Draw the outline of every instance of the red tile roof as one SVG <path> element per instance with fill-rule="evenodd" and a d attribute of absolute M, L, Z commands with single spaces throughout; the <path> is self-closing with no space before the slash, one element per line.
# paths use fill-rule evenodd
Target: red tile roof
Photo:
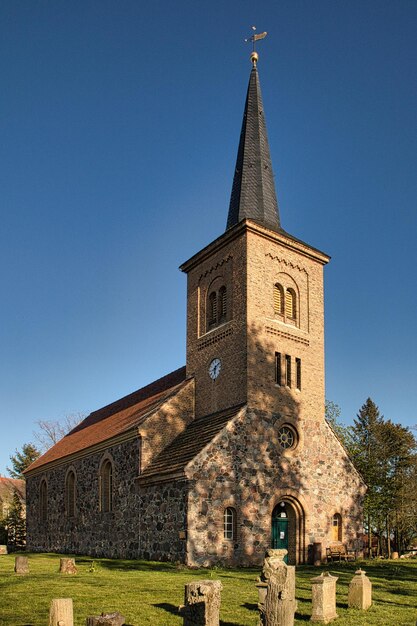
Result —
<path fill-rule="evenodd" d="M 121 434 L 137 426 L 145 414 L 157 408 L 158 404 L 162 402 L 177 391 L 179 387 L 186 383 L 186 372 L 184 366 L 135 392 L 123 398 L 92 413 L 44 454 L 32 463 L 26 472 L 30 473 L 33 470 L 72 454 L 83 450 Z"/>
<path fill-rule="evenodd" d="M 4 477 L 0 476 L 0 499 L 5 500 L 9 500 L 13 495 L 14 491 L 17 492 L 21 500 L 25 501 L 25 495 L 26 487 L 25 480 L 19 479 L 13 479 L 8 477 Z"/>

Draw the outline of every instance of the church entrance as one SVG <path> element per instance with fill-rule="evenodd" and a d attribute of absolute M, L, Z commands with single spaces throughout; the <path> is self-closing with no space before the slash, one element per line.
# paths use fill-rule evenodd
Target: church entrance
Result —
<path fill-rule="evenodd" d="M 288 497 L 280 501 L 273 509 L 271 523 L 271 547 L 275 549 L 287 549 L 287 554 L 284 560 L 289 564 L 304 563 L 304 516 L 303 511 L 299 502 L 293 498 Z"/>
<path fill-rule="evenodd" d="M 272 548 L 277 549 L 284 549 L 289 550 L 289 528 L 288 505 L 287 503 L 283 501 L 274 508 L 272 516 Z M 284 561 L 288 564 L 288 553 L 285 557 Z"/>

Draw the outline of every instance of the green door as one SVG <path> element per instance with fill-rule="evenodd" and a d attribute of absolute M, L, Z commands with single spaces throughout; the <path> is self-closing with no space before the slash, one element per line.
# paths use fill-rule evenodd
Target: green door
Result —
<path fill-rule="evenodd" d="M 288 522 L 289 522 L 285 509 L 281 508 L 277 510 L 277 508 L 273 511 L 272 522 L 272 549 L 285 549 L 288 551 Z M 288 564 L 288 552 L 283 560 Z"/>

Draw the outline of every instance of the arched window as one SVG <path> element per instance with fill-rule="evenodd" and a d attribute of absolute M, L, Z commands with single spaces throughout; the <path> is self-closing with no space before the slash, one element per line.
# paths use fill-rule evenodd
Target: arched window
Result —
<path fill-rule="evenodd" d="M 101 467 L 100 474 L 100 508 L 101 512 L 109 512 L 113 510 L 113 467 L 111 461 L 107 459 L 103 463 Z"/>
<path fill-rule="evenodd" d="M 342 519 L 341 514 L 337 513 L 333 515 L 332 522 L 332 540 L 335 541 L 341 542 L 342 540 Z"/>
<path fill-rule="evenodd" d="M 278 283 L 277 282 L 274 286 L 273 298 L 274 302 L 274 313 L 279 315 L 283 315 L 284 311 L 284 303 L 283 290 L 282 286 Z"/>
<path fill-rule="evenodd" d="M 219 291 L 219 322 L 225 321 L 226 320 L 227 310 L 227 298 L 226 287 L 222 286 Z"/>
<path fill-rule="evenodd" d="M 66 482 L 66 511 L 68 517 L 75 517 L 76 490 L 76 479 L 74 471 L 71 470 L 67 475 Z"/>
<path fill-rule="evenodd" d="M 48 509 L 47 496 L 47 484 L 45 480 L 42 480 L 40 485 L 39 494 L 39 516 L 41 522 L 46 522 L 47 518 Z"/>
<path fill-rule="evenodd" d="M 294 320 L 296 319 L 296 295 L 293 289 L 286 289 L 285 300 L 285 312 L 286 318 Z"/>
<path fill-rule="evenodd" d="M 224 511 L 224 539 L 231 540 L 236 540 L 236 513 L 235 509 L 231 507 L 227 507 Z"/>

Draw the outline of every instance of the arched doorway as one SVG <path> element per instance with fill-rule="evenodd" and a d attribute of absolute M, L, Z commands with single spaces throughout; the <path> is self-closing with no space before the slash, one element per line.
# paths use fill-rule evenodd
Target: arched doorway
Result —
<path fill-rule="evenodd" d="M 285 497 L 273 508 L 271 523 L 271 547 L 275 549 L 286 549 L 288 553 L 285 559 L 285 563 L 294 564 L 303 563 L 305 559 L 304 517 L 303 510 L 299 502 L 293 498 Z"/>

